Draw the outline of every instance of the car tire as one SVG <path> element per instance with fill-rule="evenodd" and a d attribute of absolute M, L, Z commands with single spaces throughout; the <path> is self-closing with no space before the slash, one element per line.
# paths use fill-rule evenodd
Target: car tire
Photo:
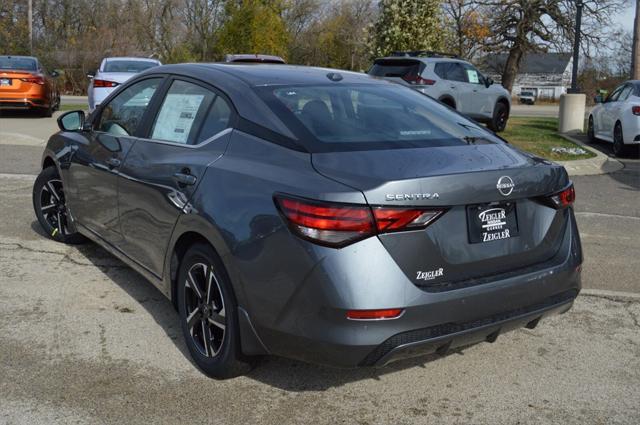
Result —
<path fill-rule="evenodd" d="M 588 119 L 587 138 L 589 143 L 595 143 L 596 141 L 594 123 L 593 116 L 590 115 Z"/>
<path fill-rule="evenodd" d="M 37 219 L 43 230 L 50 238 L 56 241 L 69 244 L 78 244 L 86 241 L 85 237 L 78 233 L 70 223 L 69 214 L 66 204 L 63 185 L 62 181 L 55 166 L 51 166 L 42 170 L 36 179 L 33 187 L 32 196 L 32 200 L 34 209 Z"/>
<path fill-rule="evenodd" d="M 627 150 L 625 144 L 624 146 L 624 141 L 621 123 L 617 121 L 614 128 L 613 141 L 613 152 L 616 157 L 620 157 L 625 155 Z"/>
<path fill-rule="evenodd" d="M 241 351 L 240 336 L 236 299 L 227 274 L 218 256 L 210 245 L 197 242 L 185 253 L 179 268 L 177 287 L 178 308 L 184 339 L 194 362 L 207 376 L 218 379 L 229 379 L 246 373 L 252 369 L 253 363 L 249 357 L 243 355 Z"/>
<path fill-rule="evenodd" d="M 496 133 L 504 131 L 506 127 L 509 115 L 507 106 L 503 102 L 499 102 L 495 105 L 492 118 L 488 125 L 489 128 Z"/>

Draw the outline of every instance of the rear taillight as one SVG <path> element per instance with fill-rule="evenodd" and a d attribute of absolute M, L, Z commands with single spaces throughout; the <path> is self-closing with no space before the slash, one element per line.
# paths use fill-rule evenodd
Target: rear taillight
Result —
<path fill-rule="evenodd" d="M 376 234 L 389 232 L 424 228 L 438 218 L 445 211 L 441 209 L 382 207 L 369 208 L 369 206 L 323 202 L 277 195 L 275 199 L 276 204 L 296 234 L 304 238 L 320 244 L 336 247 L 341 247 Z"/>
<path fill-rule="evenodd" d="M 415 85 L 433 85 L 437 82 L 436 81 L 431 79 L 426 79 L 414 74 L 410 74 L 403 76 L 402 79 L 410 84 Z"/>
<path fill-rule="evenodd" d="M 94 87 L 115 87 L 119 85 L 119 83 L 111 81 L 98 79 L 94 79 L 93 82 Z"/>
<path fill-rule="evenodd" d="M 43 76 L 42 76 L 37 75 L 28 77 L 22 78 L 20 78 L 21 81 L 29 83 L 43 85 L 45 84 L 45 80 Z"/>
<path fill-rule="evenodd" d="M 544 198 L 545 202 L 546 203 L 554 208 L 559 209 L 567 208 L 573 204 L 576 198 L 575 191 L 573 184 L 571 184 L 566 188 L 559 192 Z"/>
<path fill-rule="evenodd" d="M 637 116 L 639 116 L 640 114 L 640 106 L 633 106 L 632 109 L 632 113 Z"/>

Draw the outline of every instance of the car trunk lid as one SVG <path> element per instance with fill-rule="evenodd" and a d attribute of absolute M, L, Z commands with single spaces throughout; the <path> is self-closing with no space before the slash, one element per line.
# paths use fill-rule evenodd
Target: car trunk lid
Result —
<path fill-rule="evenodd" d="M 382 234 L 378 237 L 399 266 L 416 285 L 432 288 L 439 288 L 485 276 L 527 267 L 551 259 L 558 252 L 567 222 L 567 210 L 556 210 L 539 202 L 537 198 L 559 191 L 570 183 L 563 167 L 530 156 L 502 144 L 435 147 L 427 148 L 320 153 L 312 155 L 314 167 L 323 175 L 362 191 L 371 206 L 405 206 L 446 209 L 445 213 L 426 229 Z M 507 237 L 483 241 L 484 233 L 503 235 L 507 229 Z"/>

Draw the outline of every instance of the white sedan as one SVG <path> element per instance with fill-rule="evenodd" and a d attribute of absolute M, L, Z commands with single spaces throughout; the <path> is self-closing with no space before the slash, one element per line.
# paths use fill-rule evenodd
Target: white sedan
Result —
<path fill-rule="evenodd" d="M 622 155 L 630 145 L 640 145 L 640 81 L 628 81 L 618 87 L 603 101 L 600 97 L 596 97 L 597 104 L 590 113 L 588 121 L 588 137 L 591 142 L 600 139 L 613 143 L 613 151 L 616 156 Z"/>
<path fill-rule="evenodd" d="M 118 86 L 134 76 L 138 73 L 150 68 L 157 66 L 162 65 L 160 61 L 154 59 L 131 57 L 113 57 L 103 59 L 99 68 L 95 74 L 88 74 L 90 81 L 88 89 L 88 99 L 90 112 L 92 111 Z"/>

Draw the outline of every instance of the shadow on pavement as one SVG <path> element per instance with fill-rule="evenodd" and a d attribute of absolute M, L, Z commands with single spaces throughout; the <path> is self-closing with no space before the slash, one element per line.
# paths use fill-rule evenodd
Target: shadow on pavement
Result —
<path fill-rule="evenodd" d="M 298 361 L 271 356 L 256 358 L 257 366 L 246 377 L 283 390 L 297 392 L 325 390 L 334 387 L 338 387 L 351 382 L 367 379 L 377 379 L 386 374 L 414 367 L 424 367 L 426 363 L 439 360 L 450 355 L 463 355 L 463 349 L 456 349 L 444 356 L 434 354 L 413 359 L 402 360 L 381 368 L 339 369 L 309 364 Z M 145 310 L 163 330 L 188 361 L 195 365 L 184 342 L 178 315 L 170 301 L 152 284 L 105 250 L 93 242 L 75 246 L 78 252 L 96 267 L 104 271 L 111 281 L 127 293 L 129 297 Z M 31 228 L 39 235 L 46 237 L 37 221 L 32 221 Z"/>
<path fill-rule="evenodd" d="M 30 119 L 50 119 L 52 118 L 43 117 L 38 110 L 0 110 L 0 118 L 7 118 Z"/>

